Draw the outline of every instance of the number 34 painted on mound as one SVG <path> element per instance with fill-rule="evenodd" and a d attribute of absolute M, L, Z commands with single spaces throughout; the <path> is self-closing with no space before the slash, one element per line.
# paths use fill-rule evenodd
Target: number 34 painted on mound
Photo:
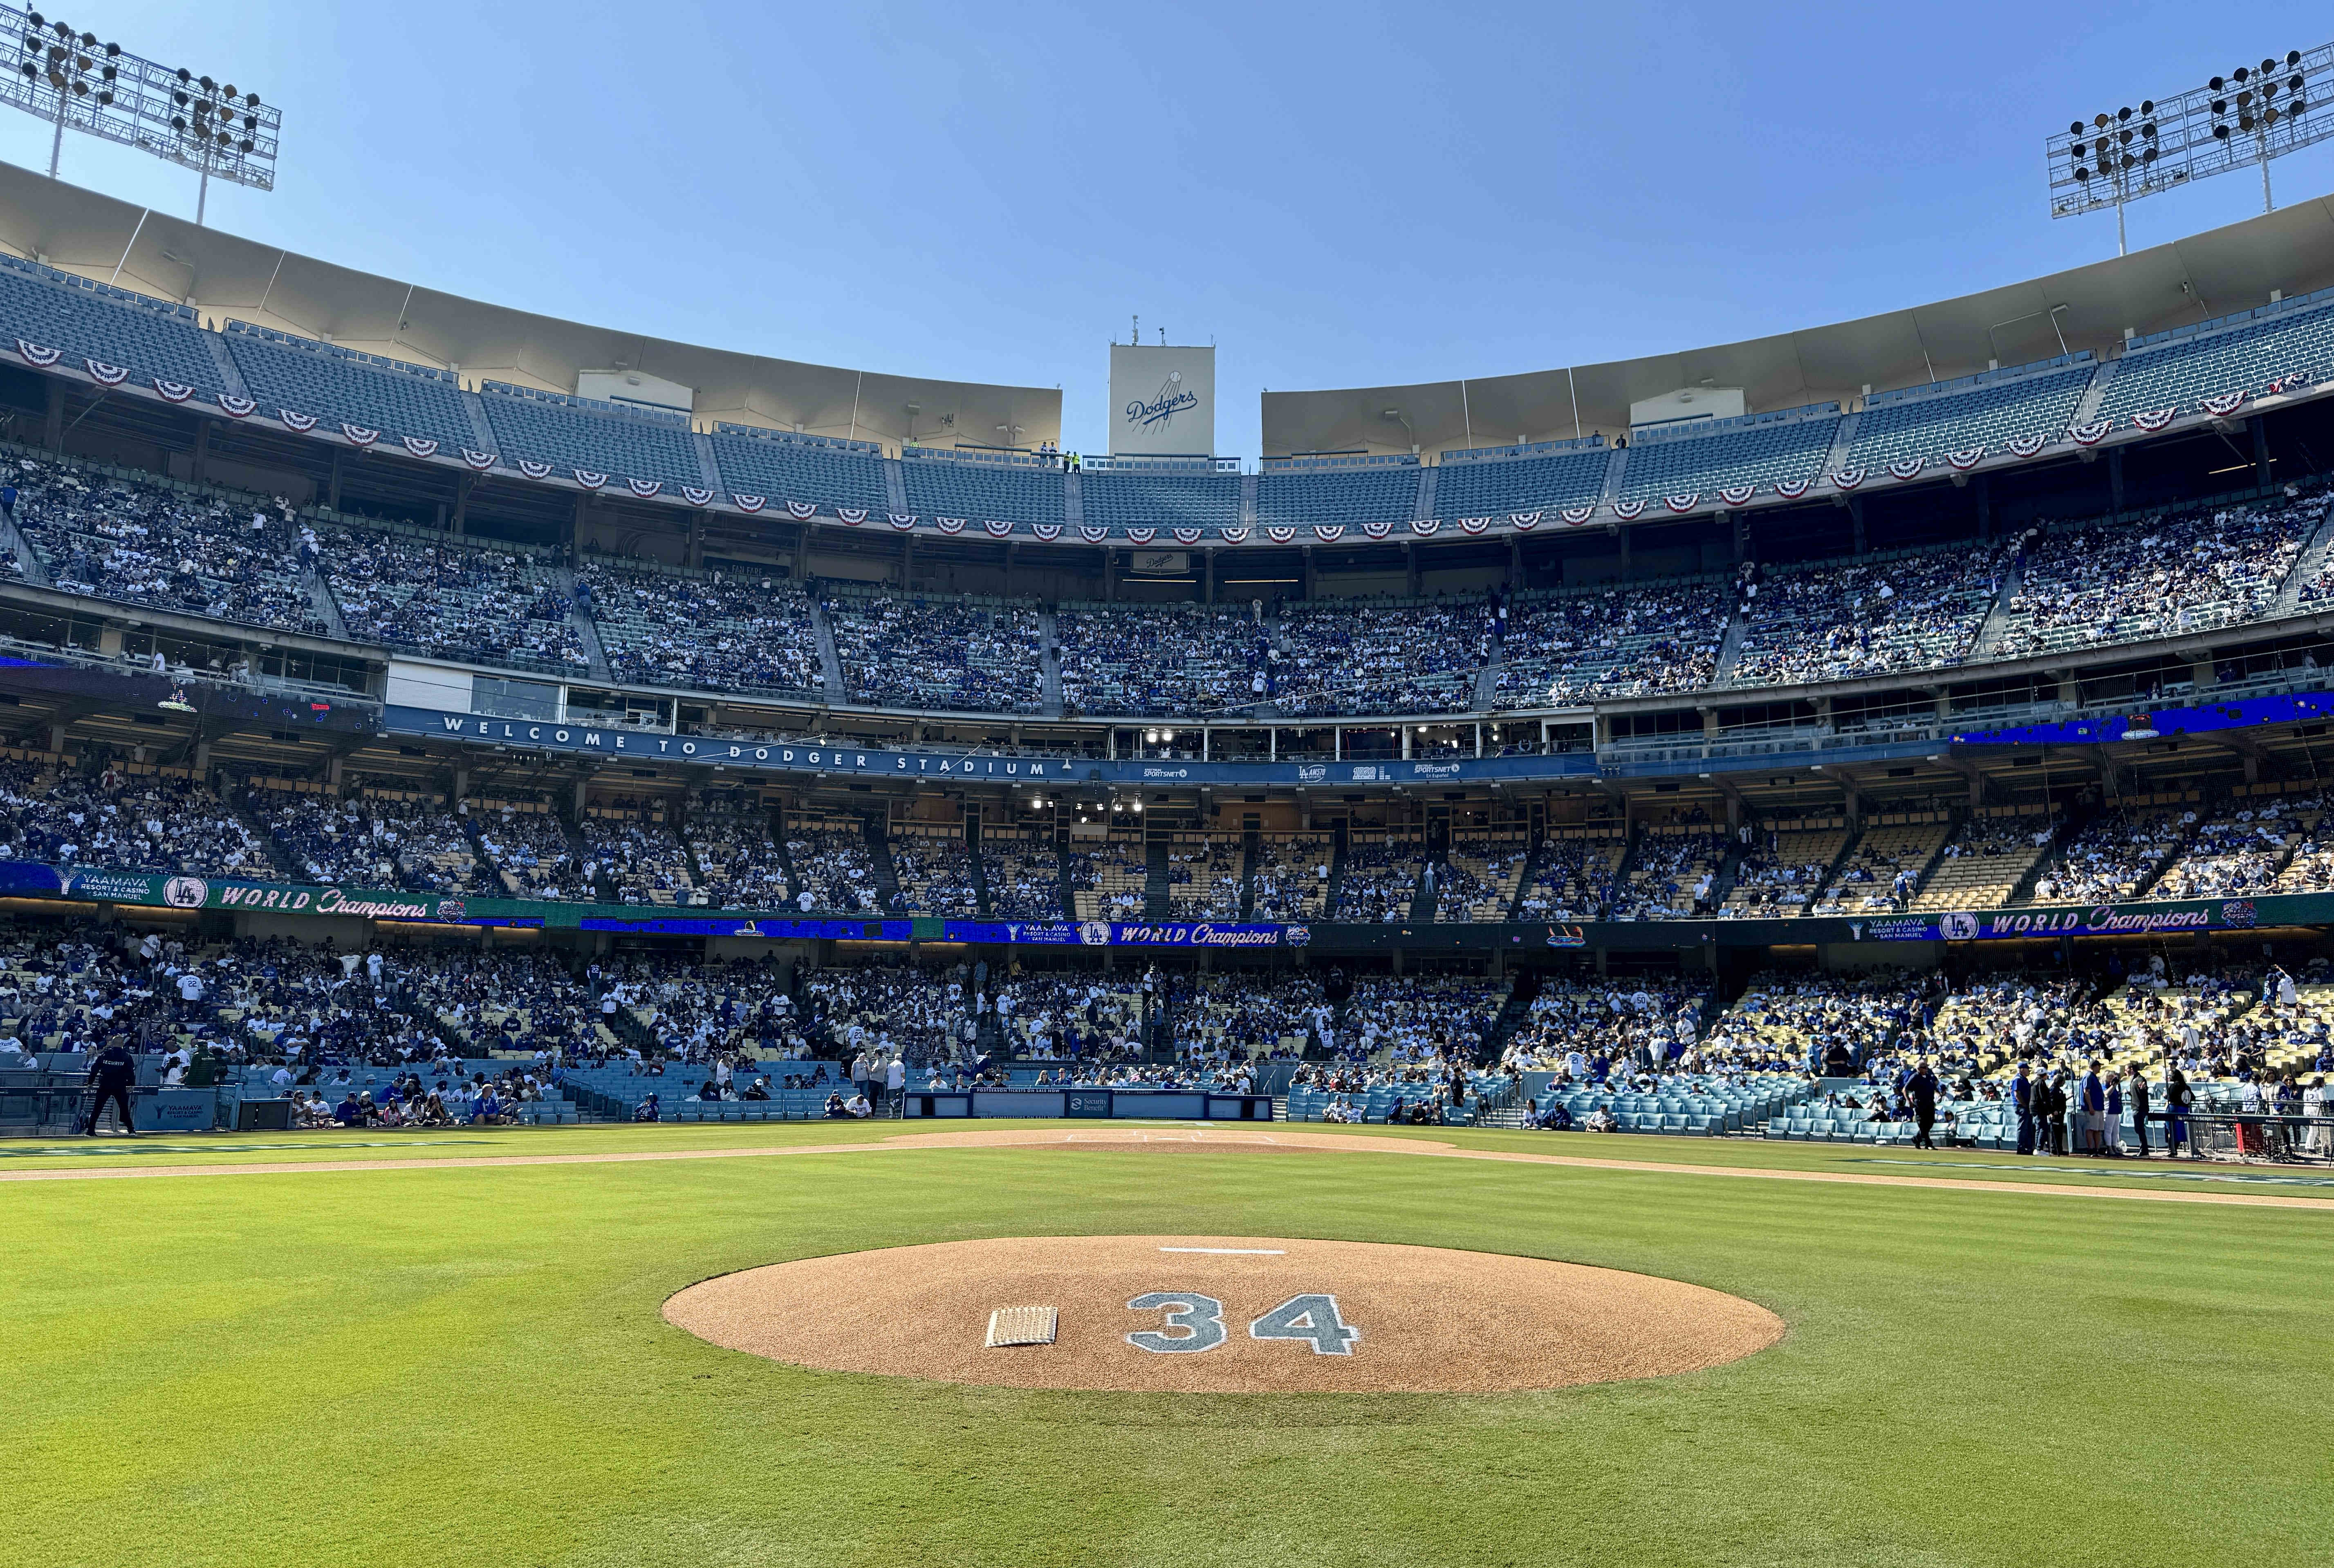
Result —
<path fill-rule="evenodd" d="M 1190 1293 L 1153 1292 L 1128 1302 L 1130 1311 L 1165 1311 L 1161 1328 L 1128 1333 L 1124 1339 L 1136 1348 L 1154 1353 L 1194 1353 L 1213 1350 L 1227 1341 L 1222 1303 L 1215 1298 Z M 1323 1293 L 1295 1295 L 1251 1322 L 1248 1332 L 1252 1339 L 1307 1341 L 1316 1355 L 1350 1355 L 1362 1332 L 1341 1320 L 1334 1296 Z"/>

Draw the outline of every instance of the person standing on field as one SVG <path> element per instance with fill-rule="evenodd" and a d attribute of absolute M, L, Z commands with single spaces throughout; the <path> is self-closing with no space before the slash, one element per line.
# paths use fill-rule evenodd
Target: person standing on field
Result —
<path fill-rule="evenodd" d="M 1939 1082 L 1924 1058 L 1906 1083 L 1905 1092 L 1912 1101 L 1917 1128 L 1913 1148 L 1934 1150 L 1932 1133 L 1935 1117 Z"/>
<path fill-rule="evenodd" d="M 891 1058 L 885 1070 L 884 1090 L 887 1105 L 896 1115 L 902 1104 L 906 1077 L 906 1070 L 902 1058 L 895 1053 Z"/>
<path fill-rule="evenodd" d="M 2138 1157 L 2144 1159 L 2150 1157 L 2147 1130 L 2151 1090 L 2144 1070 L 2135 1067 L 2126 1077 L 2126 1098 L 2132 1111 L 2138 1148 Z"/>
<path fill-rule="evenodd" d="M 2011 1083 L 2011 1096 L 2016 1116 L 2017 1139 L 2016 1152 L 2023 1156 L 2033 1155 L 2036 1145 L 2036 1113 L 2035 1096 L 2039 1086 L 2029 1075 L 2028 1064 L 2021 1060 Z"/>
<path fill-rule="evenodd" d="M 134 1136 L 130 1092 L 136 1076 L 135 1060 L 118 1039 L 92 1057 L 88 1067 L 88 1078 L 94 1092 L 84 1130 L 89 1136 L 96 1136 L 100 1118 L 109 1101 L 115 1105 L 122 1135 Z"/>

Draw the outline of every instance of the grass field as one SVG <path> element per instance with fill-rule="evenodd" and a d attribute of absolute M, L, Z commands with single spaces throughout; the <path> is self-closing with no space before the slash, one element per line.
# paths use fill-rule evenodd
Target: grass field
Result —
<path fill-rule="evenodd" d="M 888 1150 L 738 1158 L 0 1182 L 10 1560 L 44 1564 L 1160 1563 L 2134 1563 L 2323 1559 L 2334 1525 L 2329 1447 L 2334 1210 L 1793 1181 L 1492 1161 L 1157 1147 Z M 1500 1397 L 1104 1395 L 1008 1390 L 799 1371 L 700 1342 L 659 1317 L 664 1298 L 702 1277 L 792 1257 L 957 1238 L 1130 1232 L 1382 1240 L 1542 1256 L 1671 1276 L 1746 1296 L 1787 1320 L 1787 1338 L 1745 1361 L 1666 1380 Z M 0 1178 L 43 1170 L 779 1148 L 890 1137 L 898 1128 L 810 1125 L 289 1138 L 0 1147 Z M 2078 1176 L 2066 1160 L 2030 1175 L 2006 1158 L 1697 1140 L 1434 1131 L 1432 1141 L 1632 1160 L 2155 1189 L 2170 1180 L 2147 1170 Z M 2181 1183 L 2180 1191 L 2334 1198 L 2317 1183 Z"/>

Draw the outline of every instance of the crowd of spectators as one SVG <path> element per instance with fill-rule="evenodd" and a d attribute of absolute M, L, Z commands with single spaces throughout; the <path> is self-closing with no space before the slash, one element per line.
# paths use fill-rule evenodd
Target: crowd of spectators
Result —
<path fill-rule="evenodd" d="M 2300 813 L 2322 813 L 2325 800 L 2321 796 L 2304 800 L 2271 798 L 2259 803 L 2237 802 L 2194 825 L 2178 854 L 2149 891 L 2153 899 L 2193 899 L 2254 896 L 2273 891 L 2291 850 L 2299 848 L 2303 829 Z"/>
<path fill-rule="evenodd" d="M 991 917 L 1008 920 L 1058 920 L 1064 919 L 1060 855 L 1050 842 L 1033 838 L 1022 838 L 985 831 L 982 836 L 983 872 L 989 893 Z"/>
<path fill-rule="evenodd" d="M 590 664 L 553 563 L 518 547 L 483 547 L 366 529 L 335 527 L 323 530 L 317 542 L 324 574 L 352 638 L 448 657 L 574 672 Z"/>
<path fill-rule="evenodd" d="M 1548 980 L 1535 996 L 1500 1057 L 1509 1071 L 1550 1071 L 1559 1074 L 1558 1082 L 1597 1082 L 1615 1066 L 1655 1070 L 1680 1058 L 1697 1040 L 1708 996 L 1707 985 L 1689 986 L 1675 977 L 1615 977 L 1606 980 Z"/>
<path fill-rule="evenodd" d="M 1626 878 L 1617 886 L 1608 918 L 1627 920 L 1683 919 L 1711 912 L 1716 878 L 1728 852 L 1728 842 L 1722 829 L 1696 825 L 1684 832 L 1644 832 Z"/>
<path fill-rule="evenodd" d="M 2264 614 L 2334 499 L 2322 494 L 2274 505 L 2187 513 L 2140 525 L 2094 525 L 2032 532 L 2022 544 L 2022 582 L 1991 654 L 1999 658 L 2226 626 Z"/>
<path fill-rule="evenodd" d="M 522 899 L 551 900 L 588 898 L 591 893 L 571 849 L 564 824 L 545 802 L 476 802 L 470 813 L 477 828 L 477 840 L 507 893 Z"/>
<path fill-rule="evenodd" d="M 1524 919 L 1565 921 L 1598 919 L 1613 898 L 1615 872 L 1626 848 L 1626 839 L 1615 835 L 1593 837 L 1576 833 L 1555 833 L 1544 841 L 1519 907 Z"/>
<path fill-rule="evenodd" d="M 1711 684 L 1728 627 L 1731 590 L 1722 583 L 1698 582 L 1633 584 L 1553 597 L 1517 599 L 1510 606 L 1502 638 L 1502 662 L 1496 684 L 1496 706 L 1502 710 L 1698 688 Z"/>
<path fill-rule="evenodd" d="M 1480 1055 L 1509 989 L 1506 981 L 1450 976 L 1363 976 L 1354 980 L 1352 995 L 1343 1010 L 1347 1025 L 1333 1046 L 1338 1053 L 1383 1066 L 1423 1068 L 1440 1077 L 1471 1063 Z"/>
<path fill-rule="evenodd" d="M 709 792 L 693 803 L 686 822 L 688 842 L 694 854 L 699 902 L 727 909 L 773 909 L 790 902 L 784 864 L 773 837 L 769 812 L 757 798 L 739 792 Z"/>
<path fill-rule="evenodd" d="M 1283 606 L 1278 640 L 1287 656 L 1272 677 L 1274 702 L 1285 716 L 1465 712 L 1473 708 L 1476 673 L 1491 657 L 1494 620 L 1483 602 L 1398 601 L 1393 603 L 1313 601 Z"/>
<path fill-rule="evenodd" d="M 159 482 L 138 482 L 103 476 L 92 469 L 24 457 L 0 470 L 0 481 L 17 491 L 10 515 L 61 589 L 217 619 L 319 635 L 328 630 L 309 599 L 300 552 L 300 537 L 284 504 L 197 494 Z"/>
<path fill-rule="evenodd" d="M 846 688 L 852 702 L 878 707 L 1035 715 L 1045 707 L 1041 620 L 1036 609 L 1016 602 L 883 595 L 873 597 L 834 594 L 824 601 Z"/>
<path fill-rule="evenodd" d="M 1697 1055 L 1699 1064 L 1768 1071 L 1779 1063 L 1803 1071 L 1837 1076 L 1858 1072 L 1876 1051 L 1914 1048 L 1940 995 L 1938 976 L 1882 970 L 1867 976 L 1772 971 L 1754 977 L 1744 993 L 1712 1027 Z"/>
<path fill-rule="evenodd" d="M 2083 824 L 2064 844 L 2058 862 L 2046 870 L 2034 885 L 2033 900 L 2042 903 L 2105 903 L 2135 897 L 2148 886 L 2168 856 L 2183 843 L 2201 819 L 2193 806 L 2167 806 L 2108 808 Z"/>
<path fill-rule="evenodd" d="M 1446 857 L 1431 864 L 1427 871 L 1435 890 L 1435 919 L 1442 922 L 1496 922 L 1507 920 L 1529 858 L 1529 846 L 1520 840 L 1476 840 L 1454 842 Z"/>
<path fill-rule="evenodd" d="M 48 774 L 29 763 L 0 763 L 0 855 L 56 865 L 168 872 L 189 871 L 273 880 L 275 867 L 264 843 L 228 805 L 200 783 L 149 770 L 134 774 L 113 764 L 94 772 L 76 768 Z"/>
<path fill-rule="evenodd" d="M 1961 662 L 1985 621 L 1999 591 L 2009 549 L 2000 544 L 1931 552 L 1873 564 L 1855 563 L 1764 573 L 1747 567 L 1741 586 L 1746 627 L 1729 684 L 1746 686 L 1808 682 L 1952 666 Z"/>
<path fill-rule="evenodd" d="M 1056 619 L 1066 714 L 1140 717 L 1198 717 L 1251 705 L 1266 697 L 1266 631 L 1254 608 L 1193 606 L 1085 606 L 1060 609 Z"/>
<path fill-rule="evenodd" d="M 1356 835 L 1348 842 L 1337 890 L 1336 920 L 1395 923 L 1408 919 L 1420 882 L 1423 846 L 1419 841 L 1395 836 L 1368 839 Z"/>
<path fill-rule="evenodd" d="M 1230 921 L 1239 917 L 1242 899 L 1242 870 L 1245 855 L 1239 839 L 1213 835 L 1204 844 L 1173 843 L 1167 850 L 1167 874 L 1170 918 L 1181 920 Z"/>
<path fill-rule="evenodd" d="M 824 691 L 822 659 L 809 598 L 792 580 L 716 572 L 701 574 L 661 572 L 587 558 L 578 572 L 578 601 L 591 612 L 612 678 L 621 682 L 700 689 L 813 693 Z"/>
<path fill-rule="evenodd" d="M 395 885 L 396 844 L 390 826 L 369 816 L 356 799 L 279 792 L 256 785 L 244 790 L 244 800 L 285 855 L 307 880 L 324 883 L 362 883 L 386 888 Z"/>
<path fill-rule="evenodd" d="M 1253 874 L 1252 915 L 1259 921 L 1313 920 L 1322 916 L 1333 850 L 1326 836 L 1308 834 L 1261 835 Z"/>
<path fill-rule="evenodd" d="M 685 904 L 692 901 L 693 883 L 688 868 L 686 852 L 676 829 L 642 803 L 618 799 L 586 813 L 579 826 L 584 851 L 584 878 L 603 896 L 626 904 Z"/>
<path fill-rule="evenodd" d="M 893 835 L 889 846 L 896 888 L 891 906 L 901 912 L 971 918 L 979 913 L 978 877 L 970 851 L 959 830 L 948 835 Z"/>
<path fill-rule="evenodd" d="M 786 835 L 786 854 L 793 874 L 794 900 L 800 911 L 873 911 L 880 908 L 881 895 L 873 852 L 864 832 L 858 823 L 799 822 L 788 824 Z"/>

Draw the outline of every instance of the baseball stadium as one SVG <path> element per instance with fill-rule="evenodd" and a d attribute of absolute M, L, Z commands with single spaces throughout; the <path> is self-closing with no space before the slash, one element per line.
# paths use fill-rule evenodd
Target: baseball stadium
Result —
<path fill-rule="evenodd" d="M 1588 365 L 1522 336 L 1500 374 L 1234 395 L 1215 346 L 1112 338 L 1106 399 L 663 339 L 485 301 L 220 225 L 297 168 L 304 107 L 0 4 L 1 100 L 34 117 L 47 170 L 0 161 L 0 1201 L 12 1561 L 31 1564 L 2149 1563 L 2326 1560 L 2334 1185 L 2334 207 L 2277 160 L 2334 133 L 2334 44 L 2221 63 L 2180 43 L 2160 101 L 2021 107 L 2046 144 L 2050 216 L 2117 226 L 2117 255 L 1854 318 Z M 176 165 L 193 218 L 65 178 L 96 142 Z M 2262 211 L 2151 245 L 2125 241 L 2127 207 L 2175 223 L 2192 181 L 2259 181 Z M 738 301 L 739 341 L 784 341 L 793 304 Z M 551 213 L 539 243 L 582 245 L 587 216 Z"/>

